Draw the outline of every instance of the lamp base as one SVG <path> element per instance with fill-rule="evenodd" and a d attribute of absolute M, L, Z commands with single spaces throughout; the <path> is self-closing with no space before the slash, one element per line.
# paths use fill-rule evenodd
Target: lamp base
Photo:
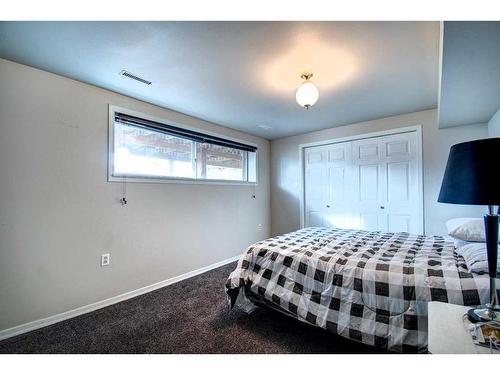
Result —
<path fill-rule="evenodd" d="M 485 308 L 470 309 L 467 313 L 469 319 L 472 323 L 485 322 L 490 322 L 494 321 L 500 323 L 500 308 L 497 306 L 493 307 L 488 303 Z"/>
<path fill-rule="evenodd" d="M 483 322 L 493 322 L 500 323 L 500 309 L 496 286 L 497 263 L 498 249 L 499 215 L 495 213 L 495 208 L 491 204 L 489 207 L 489 214 L 484 216 L 484 220 L 486 244 L 490 287 L 489 290 L 490 303 L 487 303 L 484 308 L 472 309 L 468 311 L 468 317 L 470 321 L 474 323 Z"/>

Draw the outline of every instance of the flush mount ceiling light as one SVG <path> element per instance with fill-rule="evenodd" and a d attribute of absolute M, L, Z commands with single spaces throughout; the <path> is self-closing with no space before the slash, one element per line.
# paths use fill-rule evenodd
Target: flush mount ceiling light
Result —
<path fill-rule="evenodd" d="M 305 80 L 297 90 L 296 95 L 296 102 L 307 110 L 316 103 L 319 97 L 319 91 L 317 87 L 310 80 L 314 74 L 311 73 L 307 73 L 300 76 Z"/>

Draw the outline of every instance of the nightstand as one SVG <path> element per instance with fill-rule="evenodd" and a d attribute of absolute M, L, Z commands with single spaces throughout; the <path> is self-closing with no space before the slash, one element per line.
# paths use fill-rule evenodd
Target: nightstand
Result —
<path fill-rule="evenodd" d="M 471 308 L 468 307 L 433 301 L 428 303 L 428 351 L 433 354 L 489 354 L 491 349 L 475 345 L 472 341 L 471 337 L 463 322 L 463 316 Z M 500 352 L 494 350 L 494 354 L 500 354 Z"/>

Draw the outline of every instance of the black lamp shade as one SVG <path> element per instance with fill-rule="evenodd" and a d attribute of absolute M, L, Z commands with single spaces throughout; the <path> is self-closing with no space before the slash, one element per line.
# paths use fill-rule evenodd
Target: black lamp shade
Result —
<path fill-rule="evenodd" d="M 478 205 L 500 205 L 500 138 L 490 138 L 462 143 L 452 146 L 450 152 L 439 196 L 438 201 L 444 203 L 448 203 Z"/>

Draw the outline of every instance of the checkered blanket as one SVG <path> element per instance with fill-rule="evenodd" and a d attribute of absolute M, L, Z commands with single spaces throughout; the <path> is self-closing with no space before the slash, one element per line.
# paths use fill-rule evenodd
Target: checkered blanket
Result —
<path fill-rule="evenodd" d="M 462 257 L 455 253 L 453 243 L 447 242 L 441 236 L 424 236 L 405 233 L 389 233 L 313 227 L 265 240 L 250 246 L 239 260 L 236 270 L 232 272 L 226 284 L 226 289 L 231 305 L 240 307 L 250 311 L 254 306 L 248 296 L 257 296 L 268 304 L 301 320 L 348 338 L 379 347 L 401 352 L 422 352 L 427 350 L 427 301 L 440 301 L 462 305 L 478 305 L 488 302 L 488 276 L 469 273 Z"/>

